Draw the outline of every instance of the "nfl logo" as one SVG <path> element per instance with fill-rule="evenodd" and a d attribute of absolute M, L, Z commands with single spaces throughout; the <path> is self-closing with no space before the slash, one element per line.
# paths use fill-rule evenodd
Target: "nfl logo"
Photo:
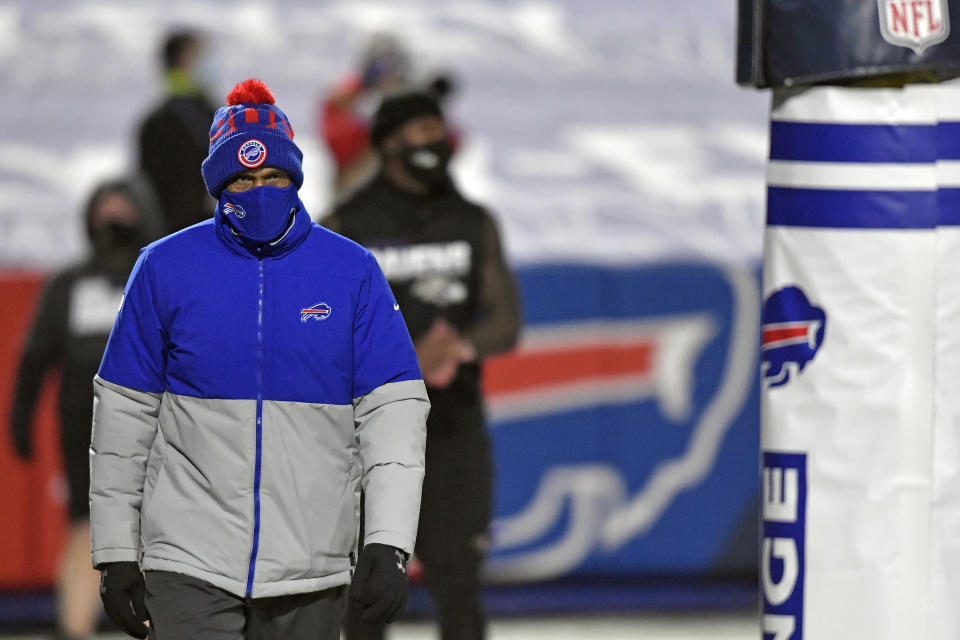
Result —
<path fill-rule="evenodd" d="M 881 32 L 884 39 L 891 44 L 909 48 L 919 55 L 927 48 L 945 40 L 949 34 L 949 18 L 946 0 L 879 0 L 879 17 Z"/>

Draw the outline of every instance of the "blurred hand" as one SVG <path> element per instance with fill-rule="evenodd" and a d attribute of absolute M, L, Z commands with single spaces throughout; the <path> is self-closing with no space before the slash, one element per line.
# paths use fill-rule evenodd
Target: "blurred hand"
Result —
<path fill-rule="evenodd" d="M 419 339 L 415 344 L 418 361 L 426 382 L 439 371 L 449 368 L 448 357 L 450 346 L 457 336 L 455 329 L 443 318 L 437 318 L 431 327 L 428 333 Z"/>
<path fill-rule="evenodd" d="M 429 332 L 415 344 L 418 359 L 426 385 L 435 388 L 445 388 L 452 382 L 461 364 L 476 359 L 476 352 L 471 342 L 462 338 L 453 326 L 442 318 L 437 318 Z"/>

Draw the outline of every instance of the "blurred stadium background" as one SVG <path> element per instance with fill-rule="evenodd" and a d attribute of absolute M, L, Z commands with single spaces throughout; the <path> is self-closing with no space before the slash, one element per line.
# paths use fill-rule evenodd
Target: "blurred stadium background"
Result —
<path fill-rule="evenodd" d="M 17 0 L 0 6 L 0 116 L 5 123 L 0 143 L 0 289 L 4 298 L 0 344 L 0 415 L 7 416 L 17 354 L 43 275 L 83 252 L 82 202 L 97 181 L 134 168 L 134 128 L 161 91 L 155 51 L 165 32 L 176 25 L 200 28 L 211 37 L 217 69 L 213 97 L 223 96 L 237 80 L 259 76 L 272 87 L 305 152 L 303 200 L 316 220 L 331 204 L 331 166 L 317 135 L 320 96 L 351 66 L 367 36 L 387 29 L 407 43 L 420 73 L 449 72 L 458 81 L 449 116 L 465 134 L 454 168 L 466 192 L 495 211 L 522 288 L 526 329 L 520 349 L 490 365 L 487 380 L 497 476 L 494 536 L 489 565 L 488 607 L 496 617 L 492 638 L 643 637 L 756 638 L 759 282 L 768 97 L 734 87 L 735 2 L 692 0 L 679 4 L 649 0 L 393 1 L 286 2 Z M 52 617 L 50 588 L 64 521 L 53 412 L 49 404 L 39 417 L 41 444 L 35 463 L 17 463 L 6 438 L 0 439 L 3 518 L 0 522 L 0 630 L 44 623 Z M 411 619 L 430 614 L 425 594 L 416 590 L 409 609 Z M 426 626 L 400 626 L 394 638 L 426 638 Z M 584 621 L 546 625 L 539 616 L 585 615 Z"/>

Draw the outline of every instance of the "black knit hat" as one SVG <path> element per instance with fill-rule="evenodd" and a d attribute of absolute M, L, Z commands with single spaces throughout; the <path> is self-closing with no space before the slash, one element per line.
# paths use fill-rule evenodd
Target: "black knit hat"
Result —
<path fill-rule="evenodd" d="M 432 115 L 443 119 L 443 114 L 437 101 L 428 94 L 421 92 L 405 92 L 389 95 L 383 99 L 373 118 L 370 137 L 373 147 L 379 147 L 386 138 L 410 120 L 424 116 Z"/>

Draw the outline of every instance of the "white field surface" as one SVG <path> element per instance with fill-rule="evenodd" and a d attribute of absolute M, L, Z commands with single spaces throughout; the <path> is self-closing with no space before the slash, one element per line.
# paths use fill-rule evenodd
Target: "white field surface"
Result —
<path fill-rule="evenodd" d="M 667 615 L 651 614 L 569 617 L 531 618 L 495 620 L 489 626 L 488 640 L 701 640 L 708 637 L 712 640 L 757 640 L 761 637 L 758 615 L 753 613 L 705 614 L 693 612 L 687 614 Z M 429 622 L 410 622 L 393 626 L 387 640 L 437 640 L 439 635 L 434 624 Z M 9 640 L 48 640 L 49 636 L 38 635 L 7 636 Z M 127 637 L 119 634 L 105 634 L 95 637 L 99 640 L 122 640 Z"/>

